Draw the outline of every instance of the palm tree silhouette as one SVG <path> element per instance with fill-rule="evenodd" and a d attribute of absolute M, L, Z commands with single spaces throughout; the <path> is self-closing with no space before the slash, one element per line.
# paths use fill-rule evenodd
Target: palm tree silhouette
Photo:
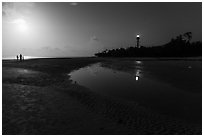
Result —
<path fill-rule="evenodd" d="M 187 32 L 182 35 L 187 39 L 187 43 L 190 43 L 190 41 L 192 38 L 192 32 Z"/>

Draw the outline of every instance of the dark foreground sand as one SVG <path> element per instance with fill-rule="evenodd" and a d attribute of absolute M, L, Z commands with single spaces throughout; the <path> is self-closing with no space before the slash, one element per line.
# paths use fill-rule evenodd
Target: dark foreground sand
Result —
<path fill-rule="evenodd" d="M 19 134 L 68 134 L 78 135 L 91 134 L 99 135 L 102 134 L 168 134 L 201 134 L 201 125 L 194 125 L 162 115 L 147 109 L 134 103 L 126 102 L 114 99 L 92 92 L 85 88 L 71 82 L 67 74 L 73 70 L 97 62 L 104 60 L 100 58 L 77 58 L 73 59 L 43 59 L 27 60 L 23 62 L 9 61 L 3 61 L 3 80 L 2 91 L 3 113 L 2 117 L 3 121 L 2 130 L 4 135 Z"/>

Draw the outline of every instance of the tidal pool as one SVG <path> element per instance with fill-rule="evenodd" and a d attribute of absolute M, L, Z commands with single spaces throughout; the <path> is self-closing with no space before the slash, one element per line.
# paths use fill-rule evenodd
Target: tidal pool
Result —
<path fill-rule="evenodd" d="M 164 114 L 177 118 L 182 119 L 188 122 L 197 124 L 201 124 L 202 120 L 202 65 L 201 61 L 138 61 L 140 60 L 129 61 L 121 61 L 103 62 L 94 64 L 74 71 L 69 74 L 71 76 L 71 80 L 76 81 L 80 85 L 84 86 L 88 88 L 92 91 L 104 95 L 128 101 L 136 102 L 140 105 L 148 108 L 158 112 Z"/>

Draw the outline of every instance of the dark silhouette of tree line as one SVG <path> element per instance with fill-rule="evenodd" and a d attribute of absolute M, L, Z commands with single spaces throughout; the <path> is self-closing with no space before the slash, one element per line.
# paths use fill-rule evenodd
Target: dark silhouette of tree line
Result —
<path fill-rule="evenodd" d="M 187 32 L 182 35 L 177 36 L 176 38 L 172 38 L 170 42 L 161 46 L 157 46 L 147 47 L 141 46 L 140 48 L 136 47 L 120 48 L 108 50 L 107 49 L 101 52 L 95 54 L 95 56 L 102 57 L 189 57 L 202 56 L 202 42 L 199 41 L 195 42 L 191 42 L 192 37 L 192 33 L 191 32 Z"/>

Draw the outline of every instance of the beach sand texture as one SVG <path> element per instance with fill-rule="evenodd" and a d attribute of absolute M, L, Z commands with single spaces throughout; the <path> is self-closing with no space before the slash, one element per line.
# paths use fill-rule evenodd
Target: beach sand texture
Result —
<path fill-rule="evenodd" d="M 69 78 L 68 73 L 74 70 L 88 65 L 93 63 L 100 62 L 105 60 L 101 58 L 72 58 L 67 59 L 40 59 L 26 60 L 22 62 L 10 61 L 3 61 L 2 74 L 3 79 L 2 92 L 3 111 L 2 115 L 3 119 L 2 130 L 4 135 L 22 134 L 33 135 L 45 134 L 50 135 L 56 134 L 79 135 L 86 135 L 90 134 L 99 135 L 112 135 L 123 134 L 123 135 L 134 134 L 201 134 L 201 125 L 194 125 L 162 115 L 138 105 L 137 103 L 127 102 L 100 95 L 90 91 L 86 88 L 73 83 Z"/>

